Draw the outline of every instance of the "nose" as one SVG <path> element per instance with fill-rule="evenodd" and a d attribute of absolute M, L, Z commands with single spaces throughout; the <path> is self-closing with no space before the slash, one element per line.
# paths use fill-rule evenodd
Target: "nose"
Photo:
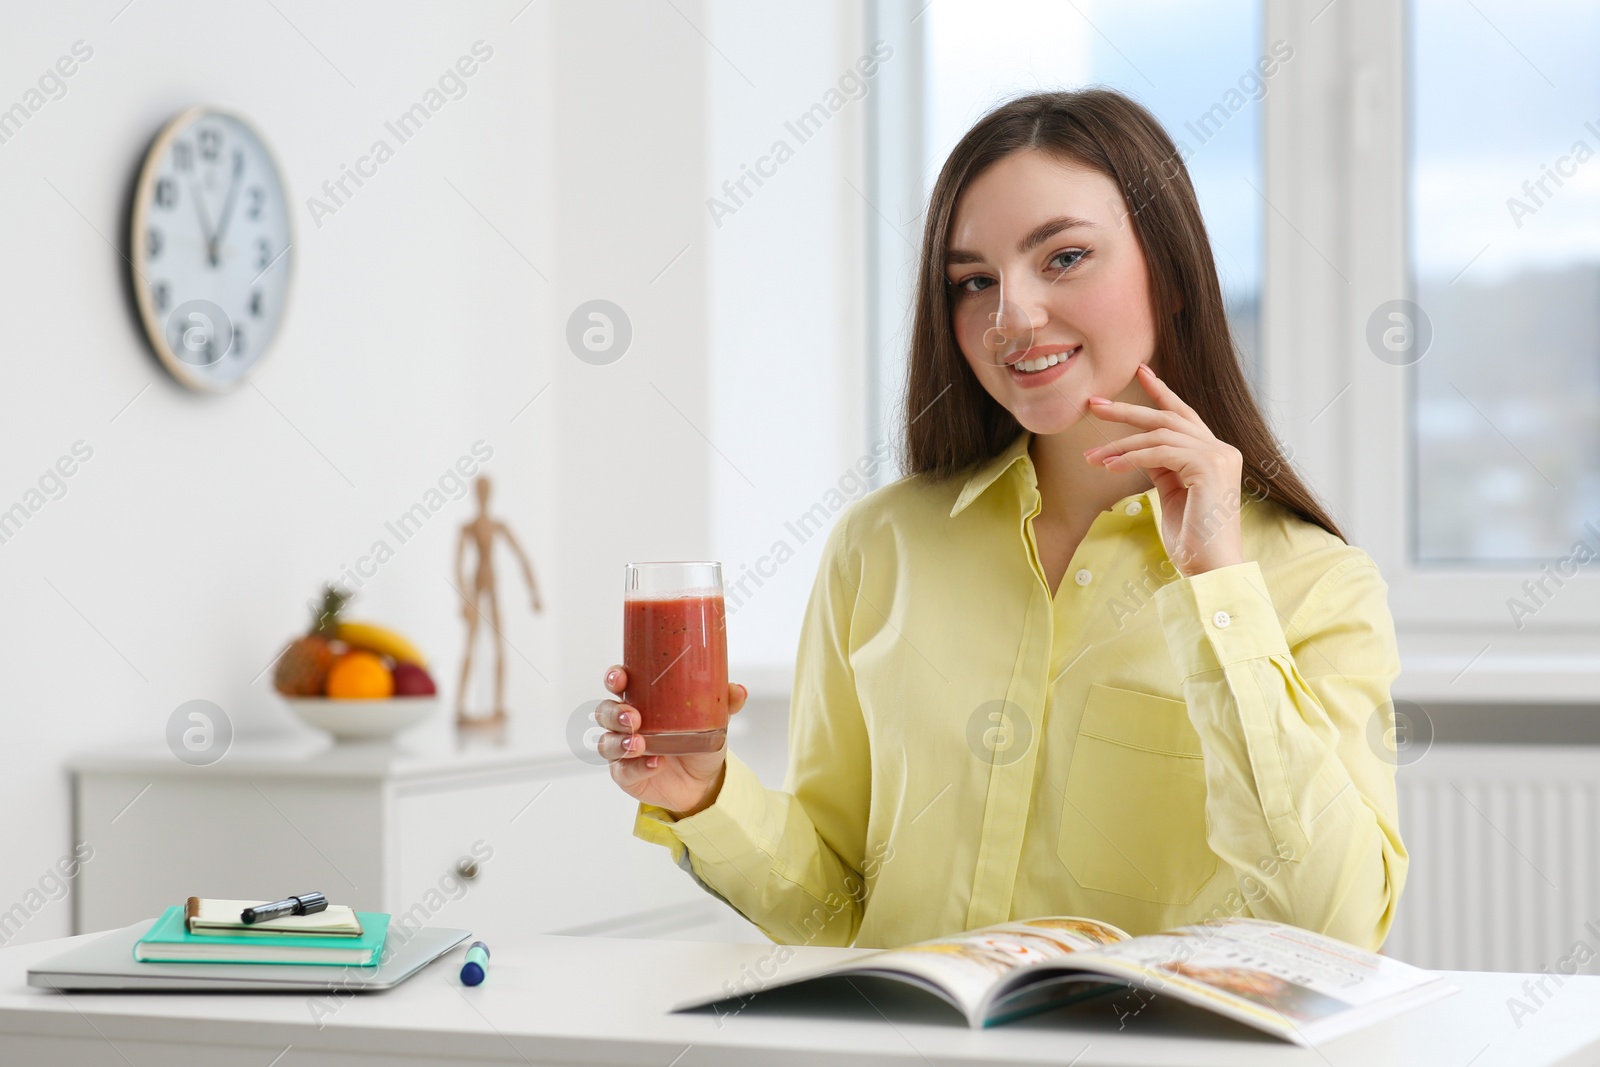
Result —
<path fill-rule="evenodd" d="M 1005 356 L 1031 347 L 1038 332 L 1048 324 L 1049 316 L 1044 291 L 1039 287 L 1003 276 L 994 287 L 998 292 L 996 305 L 989 315 L 990 324 L 984 334 L 983 342 L 992 362 L 1004 364 Z"/>

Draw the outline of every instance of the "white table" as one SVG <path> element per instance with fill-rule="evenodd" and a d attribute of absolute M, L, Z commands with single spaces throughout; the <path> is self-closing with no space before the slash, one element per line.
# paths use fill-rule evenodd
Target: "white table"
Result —
<path fill-rule="evenodd" d="M 0 1063 L 134 1067 L 307 1067 L 489 1063 L 530 1065 L 597 1064 L 687 1067 L 904 1065 L 1216 1065 L 1304 1064 L 1319 1067 L 1514 1067 L 1600 1063 L 1600 977 L 1572 977 L 1518 1028 L 1506 1007 L 1528 976 L 1473 971 L 1448 974 L 1463 992 L 1315 1050 L 1299 1049 L 1174 1002 L 1157 1002 L 1120 1027 L 1107 1002 L 1092 1002 L 981 1032 L 970 1031 L 953 1016 L 871 987 L 871 1002 L 848 987 L 781 1006 L 775 996 L 734 1016 L 667 1013 L 668 1006 L 752 968 L 774 951 L 773 946 L 542 936 L 494 946 L 489 979 L 477 989 L 458 985 L 460 948 L 390 992 L 349 998 L 318 1028 L 310 998 L 297 994 L 60 994 L 26 987 L 25 968 L 92 935 L 0 950 Z M 809 967 L 850 956 L 856 950 L 799 948 L 786 968 Z"/>

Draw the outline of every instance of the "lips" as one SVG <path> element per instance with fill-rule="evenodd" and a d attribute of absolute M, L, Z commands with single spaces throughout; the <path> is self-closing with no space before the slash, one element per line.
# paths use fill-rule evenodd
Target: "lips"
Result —
<path fill-rule="evenodd" d="M 1024 354 L 1029 365 L 1045 364 L 1045 369 L 1035 371 L 1021 370 L 1024 359 L 1017 359 L 1008 366 L 1005 372 L 1011 384 L 1020 389 L 1032 391 L 1052 385 L 1066 375 L 1076 363 L 1081 350 L 1080 346 L 1048 346 L 1052 351 L 1044 351 L 1038 355 L 1032 354 L 1041 350 L 1030 350 Z M 1058 362 L 1049 363 L 1052 358 Z"/>
<path fill-rule="evenodd" d="M 1015 372 L 1024 373 L 1037 373 L 1067 360 L 1080 349 L 1080 345 L 1055 344 L 1038 346 L 1029 349 L 1007 360 L 1007 366 Z"/>

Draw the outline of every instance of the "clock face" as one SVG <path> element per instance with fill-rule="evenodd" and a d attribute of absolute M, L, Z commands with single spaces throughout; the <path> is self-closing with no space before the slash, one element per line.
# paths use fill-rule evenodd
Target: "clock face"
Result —
<path fill-rule="evenodd" d="M 293 253 L 288 208 L 276 165 L 261 139 L 240 118 L 198 107 L 173 119 L 156 139 L 141 172 L 132 212 L 133 285 L 146 332 L 159 358 L 177 380 L 196 390 L 224 391 L 241 384 L 268 349 L 283 315 Z"/>

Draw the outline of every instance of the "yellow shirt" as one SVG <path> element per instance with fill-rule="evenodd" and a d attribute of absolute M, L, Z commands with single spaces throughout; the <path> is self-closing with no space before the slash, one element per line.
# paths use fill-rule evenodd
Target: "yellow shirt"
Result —
<path fill-rule="evenodd" d="M 791 707 L 788 774 L 782 790 L 769 789 L 730 751 L 723 786 L 713 805 L 683 820 L 641 803 L 634 834 L 669 847 L 678 864 L 781 944 L 892 946 L 1015 918 L 1074 913 L 1108 921 L 1139 935 L 1215 915 L 1246 915 L 1288 922 L 1375 950 L 1392 922 L 1409 860 L 1399 835 L 1390 734 L 1390 686 L 1401 671 L 1385 584 L 1369 555 L 1270 502 L 1244 497 L 1241 518 L 1245 562 L 1184 579 L 1164 551 L 1157 490 L 1127 496 L 1095 518 L 1052 598 L 1032 535 L 1041 500 L 1026 433 L 968 478 L 933 487 L 907 478 L 851 504 L 830 532 L 803 621 Z"/>

